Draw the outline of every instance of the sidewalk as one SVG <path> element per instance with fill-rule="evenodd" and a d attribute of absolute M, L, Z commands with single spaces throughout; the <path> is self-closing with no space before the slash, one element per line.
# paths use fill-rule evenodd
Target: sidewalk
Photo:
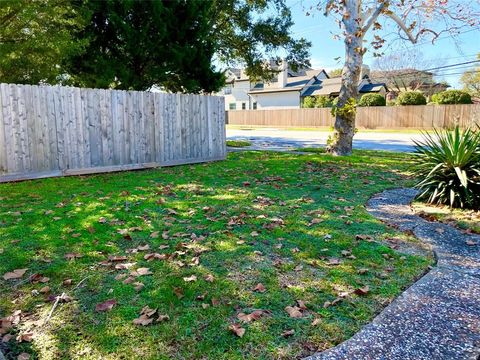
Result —
<path fill-rule="evenodd" d="M 479 359 L 480 352 L 480 235 L 467 235 L 448 225 L 436 222 L 429 222 L 413 214 L 409 205 L 417 192 L 410 189 L 398 189 L 385 192 L 371 199 L 368 204 L 368 211 L 376 217 L 404 231 L 411 231 L 421 240 L 431 245 L 438 259 L 437 267 L 414 284 L 392 303 L 368 325 L 350 339 L 335 347 L 307 358 L 309 360 L 357 359 L 394 360 L 446 360 Z M 473 243 L 478 245 L 467 245 Z"/>

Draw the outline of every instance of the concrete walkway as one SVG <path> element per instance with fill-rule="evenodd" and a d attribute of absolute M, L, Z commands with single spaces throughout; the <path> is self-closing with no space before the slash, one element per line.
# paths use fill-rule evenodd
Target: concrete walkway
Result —
<path fill-rule="evenodd" d="M 227 139 L 232 140 L 246 140 L 253 143 L 251 149 L 258 150 L 292 150 L 293 148 L 308 147 L 321 147 L 325 146 L 327 139 L 331 132 L 323 130 L 302 131 L 271 128 L 237 129 L 227 128 Z M 417 133 L 385 132 L 372 132 L 360 131 L 354 138 L 354 148 L 368 150 L 380 150 L 410 152 L 414 151 L 414 139 L 420 140 L 422 138 L 421 134 Z"/>
<path fill-rule="evenodd" d="M 368 325 L 350 339 L 332 349 L 310 356 L 308 360 L 332 359 L 437 360 L 445 360 L 480 359 L 480 236 L 465 234 L 448 225 L 436 222 L 429 222 L 413 214 L 409 204 L 417 193 L 410 189 L 398 189 L 385 192 L 371 199 L 368 204 L 368 211 L 376 217 L 404 231 L 411 231 L 421 240 L 430 244 L 438 259 L 437 267 L 414 284 L 392 303 Z"/>

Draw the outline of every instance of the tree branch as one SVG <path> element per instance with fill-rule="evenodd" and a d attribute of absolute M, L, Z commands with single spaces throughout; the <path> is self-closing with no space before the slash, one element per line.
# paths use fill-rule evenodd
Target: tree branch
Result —
<path fill-rule="evenodd" d="M 406 25 L 397 15 L 392 12 L 390 12 L 386 13 L 386 17 L 387 16 L 396 22 L 399 27 L 403 30 L 409 39 L 412 43 L 416 43 L 418 37 L 414 37 L 408 29 Z"/>
<path fill-rule="evenodd" d="M 380 14 L 384 9 L 387 5 L 386 2 L 382 2 L 375 10 L 371 9 L 364 14 L 365 18 L 369 16 L 371 16 L 370 17 L 367 22 L 362 29 L 362 30 L 365 34 L 377 19 Z M 369 14 L 372 13 L 371 15 Z"/>

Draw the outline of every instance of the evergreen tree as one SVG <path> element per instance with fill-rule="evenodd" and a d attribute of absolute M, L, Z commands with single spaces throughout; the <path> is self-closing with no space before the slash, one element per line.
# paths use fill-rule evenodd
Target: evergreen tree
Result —
<path fill-rule="evenodd" d="M 211 14 L 211 2 L 200 0 L 137 1 L 133 0 L 84 0 L 79 3 L 89 23 L 79 35 L 79 39 L 90 39 L 89 44 L 85 53 L 72 59 L 69 71 L 72 83 L 79 86 L 101 88 L 111 88 L 133 90 L 145 90 L 157 85 L 174 92 L 208 92 L 218 89 L 223 83 L 223 74 L 212 67 L 212 58 L 215 52 L 215 45 L 212 39 L 213 28 Z"/>
<path fill-rule="evenodd" d="M 1 0 L 0 8 L 0 82 L 26 84 L 51 83 L 62 82 L 63 66 L 69 57 L 82 51 L 86 41 L 83 39 L 75 40 L 72 35 L 83 27 L 82 18 L 68 0 Z"/>

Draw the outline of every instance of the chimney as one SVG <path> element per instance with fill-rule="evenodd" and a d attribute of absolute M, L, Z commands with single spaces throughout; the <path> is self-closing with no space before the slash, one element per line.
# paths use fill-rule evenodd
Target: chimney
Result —
<path fill-rule="evenodd" d="M 283 59 L 280 66 L 280 71 L 278 74 L 278 87 L 280 88 L 282 88 L 286 87 L 287 83 L 288 71 L 288 64 L 286 60 L 284 59 Z"/>
<path fill-rule="evenodd" d="M 370 75 L 370 69 L 368 65 L 362 65 L 361 69 L 360 80 L 360 81 L 363 80 L 365 76 L 369 77 Z"/>

